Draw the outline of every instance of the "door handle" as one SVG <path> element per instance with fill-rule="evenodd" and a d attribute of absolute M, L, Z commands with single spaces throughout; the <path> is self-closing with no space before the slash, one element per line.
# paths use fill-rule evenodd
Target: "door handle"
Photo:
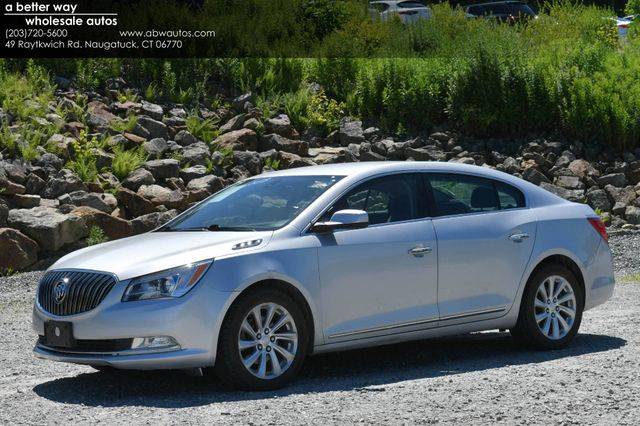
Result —
<path fill-rule="evenodd" d="M 409 250 L 408 253 L 414 256 L 415 257 L 421 257 L 428 253 L 432 252 L 432 248 L 430 247 L 418 246 Z"/>
<path fill-rule="evenodd" d="M 520 243 L 529 238 L 529 234 L 525 233 L 515 233 L 517 234 L 513 234 L 508 237 L 511 241 L 518 243 Z"/>

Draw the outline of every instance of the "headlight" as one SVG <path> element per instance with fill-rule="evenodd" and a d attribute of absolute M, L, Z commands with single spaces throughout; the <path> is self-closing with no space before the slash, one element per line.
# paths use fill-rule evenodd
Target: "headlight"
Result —
<path fill-rule="evenodd" d="M 210 260 L 187 265 L 173 269 L 160 272 L 133 279 L 125 291 L 122 300 L 123 302 L 141 300 L 173 297 L 174 298 L 182 296 L 192 289 L 203 276 L 213 261 Z"/>

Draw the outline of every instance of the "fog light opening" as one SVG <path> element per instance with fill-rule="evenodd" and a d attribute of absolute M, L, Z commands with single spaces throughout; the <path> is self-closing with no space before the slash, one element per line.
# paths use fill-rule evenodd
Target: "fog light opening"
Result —
<path fill-rule="evenodd" d="M 155 336 L 151 337 L 144 337 L 134 338 L 130 349 L 161 349 L 174 348 L 178 349 L 180 347 L 176 340 L 169 336 Z"/>

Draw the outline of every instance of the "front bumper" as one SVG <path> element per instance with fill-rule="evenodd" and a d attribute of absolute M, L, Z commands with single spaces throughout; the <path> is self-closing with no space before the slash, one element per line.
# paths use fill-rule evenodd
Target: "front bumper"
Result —
<path fill-rule="evenodd" d="M 56 361 L 95 365 L 106 365 L 124 369 L 163 369 L 190 368 L 210 366 L 214 364 L 219 330 L 226 310 L 235 296 L 233 292 L 222 292 L 214 289 L 206 282 L 207 276 L 188 294 L 181 298 L 120 302 L 128 281 L 117 283 L 102 302 L 93 310 L 76 315 L 58 316 L 48 313 L 36 302 L 33 311 L 33 329 L 39 335 L 44 335 L 44 325 L 46 321 L 67 321 L 72 323 L 74 338 L 78 340 L 104 340 L 129 339 L 138 337 L 171 336 L 178 342 L 180 348 L 119 350 L 112 352 L 98 352 L 76 351 L 69 349 L 48 347 L 41 343 L 36 344 L 34 352 L 37 357 Z"/>

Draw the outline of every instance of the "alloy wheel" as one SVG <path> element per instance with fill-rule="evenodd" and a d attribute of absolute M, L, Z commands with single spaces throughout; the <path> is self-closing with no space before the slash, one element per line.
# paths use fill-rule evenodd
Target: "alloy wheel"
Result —
<path fill-rule="evenodd" d="M 298 350 L 298 334 L 295 322 L 292 315 L 281 305 L 274 303 L 263 303 L 256 306 L 248 312 L 242 322 L 238 336 L 238 347 L 243 365 L 253 375 L 262 379 L 274 379 L 283 374 L 293 363 Z"/>
<path fill-rule="evenodd" d="M 577 307 L 576 298 L 572 285 L 564 277 L 557 275 L 552 275 L 542 281 L 537 290 L 534 300 L 534 307 L 535 321 L 541 333 L 547 338 L 553 340 L 559 340 L 566 336 L 572 328 L 575 320 Z"/>

